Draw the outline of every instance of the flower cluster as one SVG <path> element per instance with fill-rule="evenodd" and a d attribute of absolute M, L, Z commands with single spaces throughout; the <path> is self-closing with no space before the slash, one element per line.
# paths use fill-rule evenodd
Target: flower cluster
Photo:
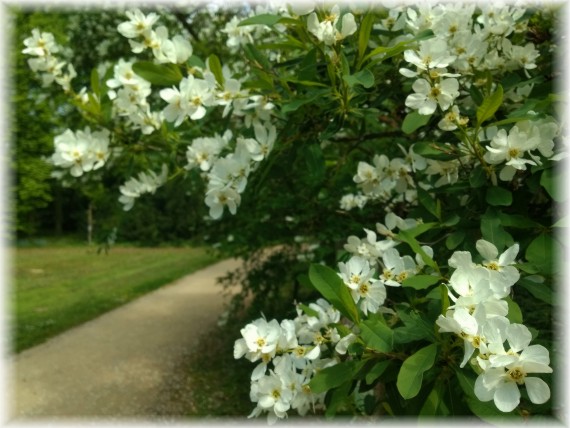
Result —
<path fill-rule="evenodd" d="M 242 337 L 235 342 L 234 355 L 236 359 L 243 357 L 253 362 L 259 362 L 251 376 L 251 401 L 257 404 L 250 417 L 258 416 L 263 412 L 268 412 L 268 419 L 270 423 L 287 416 L 287 410 L 295 410 L 301 415 L 305 415 L 309 409 L 324 408 L 324 393 L 313 394 L 308 383 L 319 370 L 334 365 L 338 362 L 337 356 L 329 355 L 332 346 L 336 346 L 341 354 L 346 352 L 346 340 L 342 340 L 338 331 L 333 325 L 340 321 L 340 313 L 324 299 L 320 299 L 304 308 L 297 307 L 297 317 L 292 320 L 283 320 L 280 325 L 275 319 L 269 322 L 262 318 L 247 325 L 241 330 Z M 274 369 L 269 369 L 271 363 Z"/>
<path fill-rule="evenodd" d="M 540 157 L 532 151 L 536 150 L 545 158 L 553 158 L 554 139 L 559 131 L 558 125 L 551 119 L 539 119 L 531 121 L 527 120 L 518 122 L 508 132 L 504 129 L 499 130 L 495 127 L 489 127 L 486 132 L 486 138 L 490 140 L 490 144 L 486 148 L 487 152 L 483 158 L 490 164 L 495 165 L 504 164 L 499 175 L 500 179 L 504 181 L 512 180 L 517 170 L 526 170 L 527 165 L 541 165 Z"/>
<path fill-rule="evenodd" d="M 153 25 L 158 21 L 159 17 L 156 13 L 150 13 L 146 16 L 138 9 L 126 11 L 129 21 L 119 24 L 118 29 L 119 33 L 128 39 L 133 53 L 138 54 L 150 48 L 154 56 L 159 63 L 172 63 L 177 64 L 184 63 L 192 54 L 192 47 L 188 40 L 181 35 L 177 35 L 169 40 L 167 28 L 163 26 L 153 29 Z"/>
<path fill-rule="evenodd" d="M 519 244 L 513 245 L 500 255 L 496 247 L 488 241 L 480 240 L 475 244 L 483 263 L 473 263 L 471 253 L 464 251 L 456 251 L 449 260 L 449 266 L 455 269 L 449 281 L 449 296 L 453 303 L 448 309 L 445 315 L 441 315 L 436 322 L 442 332 L 452 332 L 462 339 L 464 344 L 464 357 L 460 366 L 464 367 L 469 361 L 481 371 L 475 386 L 475 393 L 480 400 L 485 401 L 493 400 L 498 409 L 504 412 L 510 412 L 519 404 L 520 392 L 517 385 L 526 384 L 530 400 L 536 404 L 542 404 L 550 398 L 550 391 L 544 380 L 526 376 L 531 373 L 550 373 L 548 350 L 540 345 L 529 346 L 531 335 L 527 327 L 521 324 L 511 323 L 506 317 L 509 311 L 506 297 L 510 294 L 511 288 L 521 277 L 514 264 L 519 250 Z M 505 350 L 504 344 L 507 340 L 510 349 Z"/>
<path fill-rule="evenodd" d="M 42 32 L 38 29 L 32 29 L 32 36 L 24 40 L 24 44 L 26 47 L 22 52 L 33 57 L 28 60 L 29 67 L 35 72 L 41 73 L 42 83 L 47 86 L 54 82 L 54 81 L 62 87 L 65 92 L 70 92 L 71 88 L 70 84 L 72 79 L 77 76 L 76 72 L 72 64 L 65 62 L 53 54 L 61 53 L 62 48 L 55 40 L 54 36 L 50 33 Z M 66 65 L 67 64 L 67 73 L 63 72 Z"/>
<path fill-rule="evenodd" d="M 142 133 L 148 135 L 160 128 L 163 118 L 161 113 L 152 111 L 147 99 L 151 93 L 151 84 L 135 73 L 132 68 L 134 62 L 121 59 L 113 68 L 113 78 L 106 81 L 106 86 L 111 89 L 106 93 L 113 102 L 113 107 L 115 115 L 126 118 L 129 125 L 134 129 L 140 129 Z"/>
<path fill-rule="evenodd" d="M 92 132 L 87 126 L 82 132 L 81 130 L 74 132 L 69 129 L 54 138 L 55 151 L 51 158 L 52 163 L 56 166 L 69 169 L 70 174 L 75 177 L 82 176 L 84 172 L 100 169 L 108 159 L 110 155 L 109 146 L 109 139 L 110 133 L 106 130 Z"/>
<path fill-rule="evenodd" d="M 339 6 L 335 4 L 320 22 L 316 12 L 311 13 L 308 18 L 307 25 L 308 30 L 321 42 L 328 46 L 331 46 L 351 35 L 355 33 L 357 28 L 354 16 L 352 13 L 344 13 L 341 20 L 341 14 Z"/>
<path fill-rule="evenodd" d="M 119 198 L 119 202 L 123 203 L 123 208 L 126 212 L 133 207 L 135 200 L 144 194 L 148 193 L 155 194 L 156 189 L 164 184 L 167 180 L 168 169 L 166 165 L 162 165 L 161 175 L 157 175 L 154 171 L 142 172 L 139 173 L 137 178 L 132 177 L 121 186 L 120 187 L 121 196 Z"/>

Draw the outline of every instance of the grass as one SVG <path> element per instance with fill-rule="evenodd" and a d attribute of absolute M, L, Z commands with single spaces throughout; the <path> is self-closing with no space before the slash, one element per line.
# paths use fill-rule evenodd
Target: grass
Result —
<path fill-rule="evenodd" d="M 42 248 L 15 248 L 11 250 L 13 265 L 13 283 L 9 294 L 13 351 L 19 352 L 38 344 L 68 329 L 95 318 L 101 314 L 126 303 L 144 294 L 218 260 L 203 248 L 139 248 L 119 246 L 113 248 L 107 253 L 97 254 L 96 249 L 84 245 L 60 246 L 50 245 Z"/>

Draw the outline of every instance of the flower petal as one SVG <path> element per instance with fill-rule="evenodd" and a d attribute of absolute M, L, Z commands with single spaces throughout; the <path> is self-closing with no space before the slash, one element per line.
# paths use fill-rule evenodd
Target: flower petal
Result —
<path fill-rule="evenodd" d="M 515 409 L 518 405 L 520 401 L 520 392 L 518 388 L 516 383 L 512 382 L 505 382 L 496 389 L 494 397 L 494 402 L 498 409 L 504 412 L 509 412 Z"/>
<path fill-rule="evenodd" d="M 530 400 L 535 404 L 542 404 L 550 399 L 550 390 L 548 385 L 542 379 L 533 377 L 525 377 L 525 383 Z"/>

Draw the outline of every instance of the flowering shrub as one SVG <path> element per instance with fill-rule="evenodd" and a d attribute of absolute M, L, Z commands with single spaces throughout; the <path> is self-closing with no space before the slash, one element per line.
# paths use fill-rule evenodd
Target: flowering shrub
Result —
<path fill-rule="evenodd" d="M 120 186 L 120 203 L 129 211 L 141 195 L 157 191 L 164 183 L 182 178 L 202 182 L 211 220 L 237 214 L 244 203 L 257 232 L 270 218 L 276 235 L 283 223 L 302 224 L 302 217 L 271 218 L 281 206 L 261 217 L 255 207 L 267 200 L 291 198 L 297 204 L 341 213 L 330 228 L 322 213 L 312 218 L 312 234 L 295 236 L 297 260 L 309 271 L 296 277 L 297 284 L 321 294 L 315 303 L 295 303 L 295 318 L 280 321 L 260 318 L 242 328 L 233 356 L 257 363 L 252 373 L 250 397 L 255 406 L 251 416 L 266 414 L 271 423 L 293 411 L 393 415 L 530 415 L 551 413 L 550 338 L 541 339 L 540 331 L 523 323 L 526 315 L 517 302 L 519 289 L 547 306 L 552 304 L 552 283 L 560 272 L 553 261 L 562 247 L 553 233 L 560 215 L 554 203 L 564 199 L 556 187 L 556 165 L 566 157 L 562 129 L 554 111 L 560 97 L 553 90 L 552 56 L 558 45 L 548 32 L 555 31 L 555 11 L 509 6 L 448 4 L 385 8 L 368 6 L 277 5 L 243 9 L 230 16 L 208 9 L 190 11 L 183 22 L 204 38 L 222 34 L 226 55 L 200 54 L 189 38 L 160 24 L 162 14 L 130 10 L 119 27 L 134 56 L 91 74 L 91 88 L 73 89 L 74 68 L 57 59 L 60 48 L 51 35 L 37 30 L 24 42 L 32 70 L 38 72 L 45 84 L 59 84 L 90 122 L 102 130 L 67 131 L 56 137 L 53 164 L 76 177 L 110 165 L 112 160 L 141 157 L 146 168 Z M 303 193 L 296 195 L 286 183 L 300 179 Z M 199 22 L 217 23 L 220 31 Z M 136 135 L 136 146 L 124 134 Z"/>

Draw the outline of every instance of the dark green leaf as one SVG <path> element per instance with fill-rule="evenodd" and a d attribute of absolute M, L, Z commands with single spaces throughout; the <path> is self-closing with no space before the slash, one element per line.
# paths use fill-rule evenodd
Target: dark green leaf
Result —
<path fill-rule="evenodd" d="M 357 84 L 361 85 L 365 88 L 371 88 L 374 84 L 374 76 L 372 72 L 368 69 L 364 69 L 352 75 L 344 75 L 343 78 L 347 83 L 350 87 L 357 85 Z"/>
<path fill-rule="evenodd" d="M 540 182 L 541 185 L 554 200 L 558 202 L 563 202 L 566 200 L 566 196 L 562 186 L 559 185 L 567 182 L 563 180 L 563 177 L 561 169 L 550 168 L 544 170 L 541 177 Z"/>
<path fill-rule="evenodd" d="M 529 245 L 526 250 L 525 256 L 527 260 L 538 268 L 541 273 L 548 274 L 552 273 L 553 258 L 554 260 L 553 251 L 554 241 L 549 234 L 543 233 L 534 239 Z"/>
<path fill-rule="evenodd" d="M 458 247 L 464 240 L 466 235 L 464 230 L 459 229 L 451 233 L 446 239 L 445 243 L 446 247 L 450 250 L 452 250 Z"/>
<path fill-rule="evenodd" d="M 311 317 L 314 317 L 319 318 L 319 316 L 318 312 L 312 309 L 308 306 L 303 304 L 298 304 L 298 306 L 302 309 L 305 314 Z"/>
<path fill-rule="evenodd" d="M 382 375 L 386 370 L 390 364 L 390 360 L 385 360 L 379 362 L 367 372 L 365 379 L 367 384 L 370 385 Z"/>
<path fill-rule="evenodd" d="M 364 17 L 359 27 L 358 48 L 358 58 L 360 63 L 363 58 L 368 46 L 368 43 L 373 24 L 376 18 L 375 15 L 370 12 L 368 12 Z"/>
<path fill-rule="evenodd" d="M 478 188 L 484 186 L 486 182 L 486 174 L 482 166 L 480 165 L 479 165 L 473 169 L 470 174 L 469 179 L 470 186 L 473 188 Z"/>
<path fill-rule="evenodd" d="M 503 100 L 503 89 L 501 85 L 498 85 L 495 92 L 485 98 L 481 104 L 478 108 L 476 113 L 478 126 L 480 125 L 493 116 L 498 109 L 501 105 Z"/>
<path fill-rule="evenodd" d="M 520 279 L 517 284 L 524 288 L 528 291 L 536 298 L 544 302 L 549 304 L 553 304 L 553 296 L 552 291 L 545 283 L 541 282 L 537 282 L 532 280 L 532 276 L 528 276 Z"/>
<path fill-rule="evenodd" d="M 439 220 L 441 214 L 436 202 L 435 198 L 431 196 L 428 192 L 420 187 L 417 188 L 418 200 L 421 205 L 425 207 L 433 216 Z"/>
<path fill-rule="evenodd" d="M 311 264 L 309 271 L 309 277 L 313 285 L 323 296 L 327 300 L 346 317 L 354 322 L 359 323 L 359 318 L 356 306 L 348 288 L 335 271 L 325 266 L 317 264 Z"/>
<path fill-rule="evenodd" d="M 369 348 L 382 352 L 391 352 L 393 345 L 393 331 L 386 325 L 376 319 L 370 319 L 362 322 L 360 325 L 362 339 Z"/>
<path fill-rule="evenodd" d="M 97 68 L 93 68 L 92 70 L 90 79 L 91 87 L 92 92 L 100 99 L 100 82 L 98 73 Z"/>
<path fill-rule="evenodd" d="M 481 230 L 483 238 L 484 239 L 494 244 L 500 252 L 505 247 L 514 243 L 511 235 L 505 231 L 501 224 L 500 219 L 496 210 L 491 208 L 488 208 L 485 214 L 481 218 Z"/>
<path fill-rule="evenodd" d="M 407 287 L 413 288 L 419 290 L 425 289 L 439 282 L 439 278 L 435 276 L 429 275 L 416 275 L 407 278 L 402 282 L 402 286 Z"/>
<path fill-rule="evenodd" d="M 526 229 L 536 228 L 540 228 L 541 226 L 540 224 L 522 215 L 518 214 L 509 214 L 499 213 L 500 223 L 505 227 L 519 228 Z"/>
<path fill-rule="evenodd" d="M 178 66 L 174 64 L 156 64 L 146 61 L 141 61 L 133 64 L 132 68 L 135 73 L 152 84 L 159 86 L 170 86 L 177 85 L 182 80 L 183 76 Z"/>
<path fill-rule="evenodd" d="M 507 302 L 508 306 L 508 312 L 507 317 L 511 323 L 523 324 L 523 319 L 522 312 L 518 304 L 511 299 L 510 297 L 506 297 L 504 300 Z"/>
<path fill-rule="evenodd" d="M 208 58 L 207 60 L 209 67 L 210 71 L 213 73 L 218 84 L 222 87 L 223 87 L 224 83 L 225 80 L 223 75 L 222 66 L 219 59 L 215 54 L 211 54 Z"/>
<path fill-rule="evenodd" d="M 455 159 L 458 157 L 454 152 L 452 146 L 440 143 L 434 142 L 419 142 L 414 144 L 414 148 L 413 149 L 415 153 L 427 158 L 432 159 L 445 161 Z"/>
<path fill-rule="evenodd" d="M 309 384 L 312 392 L 318 394 L 339 386 L 348 381 L 352 380 L 366 363 L 366 361 L 346 361 L 320 370 L 312 379 Z"/>
<path fill-rule="evenodd" d="M 424 372 L 431 368 L 434 364 L 437 353 L 437 344 L 431 344 L 423 348 L 422 348 L 405 360 L 399 371 L 396 384 L 399 392 L 404 399 L 409 399 L 415 397 L 420 391 L 423 379 Z"/>
<path fill-rule="evenodd" d="M 271 27 L 278 23 L 282 18 L 281 16 L 269 14 L 260 14 L 262 15 L 257 15 L 246 19 L 240 22 L 237 26 L 260 25 L 266 25 Z"/>
<path fill-rule="evenodd" d="M 486 196 L 486 202 L 493 206 L 510 206 L 512 203 L 512 193 L 508 190 L 501 187 L 493 186 L 487 189 Z"/>
<path fill-rule="evenodd" d="M 425 125 L 430 121 L 431 115 L 422 115 L 414 111 L 407 114 L 402 123 L 402 127 L 401 128 L 403 132 L 407 134 L 411 134 L 419 128 Z M 421 154 L 417 150 L 417 143 L 414 147 L 414 153 Z"/>
<path fill-rule="evenodd" d="M 433 222 L 428 222 L 430 223 L 421 223 L 411 228 L 407 229 L 406 228 L 406 233 L 410 236 L 414 238 L 437 226 L 437 223 Z"/>
<path fill-rule="evenodd" d="M 406 230 L 402 230 L 397 235 L 402 241 L 407 243 L 416 254 L 420 254 L 425 264 L 437 270 L 438 270 L 438 267 L 434 260 L 430 257 L 427 254 L 421 247 L 417 240 Z"/>

